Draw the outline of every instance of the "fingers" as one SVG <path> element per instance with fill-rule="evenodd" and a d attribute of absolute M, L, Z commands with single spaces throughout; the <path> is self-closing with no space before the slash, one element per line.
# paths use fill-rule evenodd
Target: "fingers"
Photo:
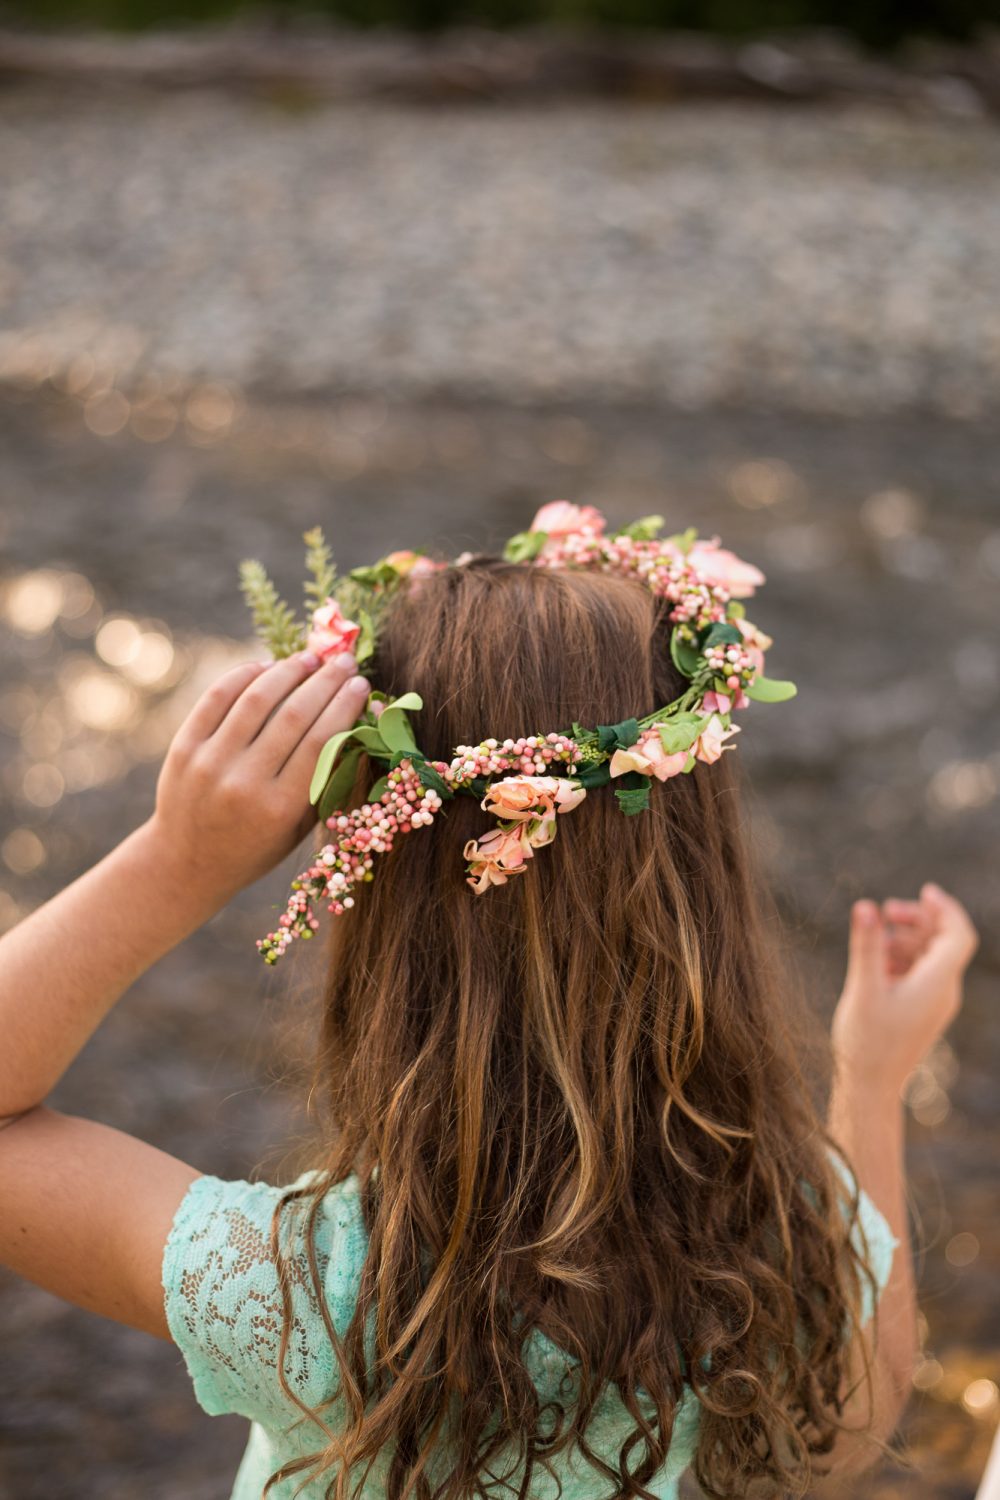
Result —
<path fill-rule="evenodd" d="M 203 693 L 174 736 L 172 748 L 185 754 L 190 753 L 216 732 L 233 706 L 243 693 L 272 663 L 266 662 L 246 662 L 231 669 L 220 677 Z"/>
<path fill-rule="evenodd" d="M 212 748 L 228 758 L 242 752 L 256 739 L 272 713 L 285 698 L 317 669 L 320 663 L 313 653 L 303 652 L 275 662 L 249 682 L 237 697 L 212 735 Z"/>
<path fill-rule="evenodd" d="M 898 977 L 906 973 L 914 963 L 926 950 L 928 942 L 927 937 L 919 937 L 894 928 L 887 932 L 885 956 L 888 972 L 892 977 Z"/>
<path fill-rule="evenodd" d="M 897 898 L 888 898 L 882 902 L 883 914 L 887 921 L 899 925 L 912 925 L 925 926 L 928 922 L 929 914 L 927 906 L 922 901 Z"/>
<path fill-rule="evenodd" d="M 881 911 L 875 902 L 868 900 L 859 900 L 852 905 L 849 934 L 848 964 L 845 988 L 869 989 L 881 984 L 884 976 L 884 930 Z"/>
<path fill-rule="evenodd" d="M 342 653 L 323 664 L 290 690 L 250 745 L 248 755 L 259 774 L 277 776 L 304 737 L 312 733 L 317 720 L 326 712 L 335 696 L 357 671 L 356 659 L 349 653 Z"/>
<path fill-rule="evenodd" d="M 333 735 L 355 724 L 366 703 L 370 685 L 365 677 L 353 676 L 344 681 L 297 744 L 293 746 L 278 774 L 278 780 L 294 788 L 300 788 L 303 801 L 308 801 L 308 789 L 320 750 Z"/>
<path fill-rule="evenodd" d="M 928 956 L 936 952 L 955 965 L 964 968 L 974 955 L 979 943 L 979 935 L 968 913 L 962 903 L 933 883 L 927 883 L 921 889 L 921 899 L 930 909 L 935 919 L 935 930 L 928 948 Z"/>
<path fill-rule="evenodd" d="M 858 901 L 852 907 L 847 985 L 873 986 L 886 974 L 895 979 L 905 974 L 924 975 L 938 982 L 960 975 L 978 947 L 978 934 L 964 906 L 934 883 L 925 883 L 917 901 L 889 897 L 879 908 L 873 901 Z"/>
<path fill-rule="evenodd" d="M 887 924 L 886 957 L 889 975 L 898 977 L 907 972 L 914 962 L 926 948 L 936 923 L 935 915 L 924 902 L 891 898 L 882 902 L 883 917 Z"/>

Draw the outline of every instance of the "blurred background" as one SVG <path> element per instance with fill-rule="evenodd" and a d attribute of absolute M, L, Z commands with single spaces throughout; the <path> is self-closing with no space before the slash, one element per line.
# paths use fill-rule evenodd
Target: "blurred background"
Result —
<path fill-rule="evenodd" d="M 234 0 L 171 6 L 148 0 L 28 0 L 0 8 L 0 924 L 9 926 L 103 855 L 150 811 L 157 769 L 174 730 L 210 679 L 255 648 L 235 580 L 240 558 L 262 556 L 286 593 L 298 594 L 304 529 L 320 521 L 344 569 L 408 545 L 455 553 L 502 544 L 552 498 L 598 504 L 613 525 L 653 511 L 722 539 L 769 575 L 755 619 L 776 638 L 772 670 L 801 684 L 794 707 L 758 716 L 740 749 L 752 779 L 755 836 L 819 1014 L 828 1017 L 842 979 L 847 906 L 855 896 L 910 895 L 932 877 L 965 899 L 984 933 L 963 1016 L 907 1090 L 923 1353 L 904 1430 L 915 1470 L 883 1466 L 853 1485 L 852 1496 L 971 1500 L 1000 1412 L 1000 1242 L 995 1167 L 1000 1116 L 1000 869 L 1000 256 L 1000 35 L 992 2 L 839 4 L 818 0 L 352 0 L 251 11 Z M 311 954 L 266 972 L 252 947 L 283 904 L 290 865 L 253 889 L 139 982 L 60 1087 L 57 1104 L 119 1125 L 221 1176 L 276 1172 L 301 1120 L 287 1070 L 298 1046 L 286 1024 L 308 1016 Z M 229 1494 L 246 1424 L 202 1415 L 173 1348 L 66 1307 L 38 1290 L 0 1278 L 0 1494 L 7 1500 L 216 1500 Z"/>

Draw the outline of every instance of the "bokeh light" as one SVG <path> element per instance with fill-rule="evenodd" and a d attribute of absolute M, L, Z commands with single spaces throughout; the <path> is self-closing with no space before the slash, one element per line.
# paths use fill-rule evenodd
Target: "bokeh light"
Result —
<path fill-rule="evenodd" d="M 38 635 L 49 631 L 60 613 L 63 602 L 63 593 L 60 575 L 53 570 L 41 569 L 21 575 L 8 584 L 3 594 L 3 613 L 8 623 L 17 631 L 25 635 Z"/>
<path fill-rule="evenodd" d="M 47 856 L 45 845 L 37 833 L 26 827 L 16 827 L 8 834 L 0 845 L 0 856 L 9 871 L 16 875 L 25 876 L 33 874 L 45 864 Z"/>
<path fill-rule="evenodd" d="M 80 723 L 90 728 L 121 732 L 134 722 L 139 701 L 130 686 L 114 675 L 89 666 L 72 673 L 66 691 L 67 705 Z"/>
<path fill-rule="evenodd" d="M 980 1378 L 969 1383 L 962 1394 L 962 1402 L 968 1412 L 979 1418 L 992 1418 L 1000 1405 L 1000 1392 L 997 1385 L 992 1379 Z"/>
<path fill-rule="evenodd" d="M 945 1252 L 945 1257 L 950 1264 L 957 1267 L 964 1267 L 970 1265 L 977 1259 L 980 1249 L 979 1241 L 975 1235 L 970 1232 L 964 1231 L 953 1236 L 946 1245 Z"/>

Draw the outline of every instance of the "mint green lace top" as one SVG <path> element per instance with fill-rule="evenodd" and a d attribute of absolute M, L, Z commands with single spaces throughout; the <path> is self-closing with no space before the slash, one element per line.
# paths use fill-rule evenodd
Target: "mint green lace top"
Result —
<path fill-rule="evenodd" d="M 321 1449 L 322 1433 L 281 1390 L 276 1371 L 282 1315 L 281 1297 L 269 1243 L 272 1212 L 285 1189 L 262 1183 L 227 1181 L 208 1175 L 194 1179 L 178 1207 L 164 1251 L 162 1271 L 167 1324 L 188 1368 L 199 1405 L 210 1415 L 237 1413 L 251 1420 L 249 1438 L 230 1500 L 259 1500 L 267 1477 L 286 1461 Z M 329 1398 L 337 1385 L 336 1361 L 316 1302 L 299 1217 L 287 1215 L 281 1243 L 293 1266 L 292 1308 L 295 1319 L 284 1369 L 289 1386 L 313 1408 Z M 327 1192 L 314 1236 L 325 1301 L 335 1328 L 342 1335 L 352 1318 L 367 1244 L 356 1178 L 350 1177 Z M 689 1387 L 679 1407 L 667 1460 L 649 1487 L 662 1500 L 675 1500 L 680 1477 L 693 1458 L 698 1441 L 699 1403 Z M 880 1292 L 887 1281 L 897 1241 L 871 1200 L 863 1193 L 855 1237 L 861 1231 Z M 621 1443 L 634 1424 L 611 1387 L 596 1411 L 587 1439 L 596 1451 L 616 1463 Z M 525 1343 L 525 1359 L 543 1398 L 554 1392 L 574 1361 L 537 1329 Z M 568 1453 L 557 1460 L 564 1500 L 600 1500 L 604 1483 L 584 1457 Z M 550 1475 L 536 1472 L 532 1500 L 555 1500 L 557 1489 Z M 385 1495 L 385 1467 L 372 1469 L 363 1491 L 366 1500 Z M 303 1478 L 301 1473 L 272 1487 L 268 1500 L 290 1500 Z M 321 1500 L 329 1476 L 298 1491 L 304 1500 Z M 873 1312 L 871 1291 L 866 1285 L 865 1319 Z M 306 1172 L 294 1185 L 305 1185 L 313 1175 Z M 336 1405 L 325 1416 L 334 1425 Z"/>

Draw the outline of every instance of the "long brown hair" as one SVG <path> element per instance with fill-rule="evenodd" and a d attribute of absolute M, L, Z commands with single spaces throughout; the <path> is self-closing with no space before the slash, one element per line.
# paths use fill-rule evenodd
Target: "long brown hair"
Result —
<path fill-rule="evenodd" d="M 479 897 L 465 884 L 464 844 L 492 823 L 470 797 L 447 801 L 432 830 L 401 838 L 333 932 L 314 1093 L 327 1132 L 323 1169 L 314 1186 L 287 1195 L 310 1202 L 309 1234 L 328 1186 L 357 1173 L 369 1241 L 354 1318 L 342 1337 L 326 1322 L 339 1369 L 343 1420 L 314 1457 L 287 1463 L 270 1482 L 313 1468 L 336 1500 L 346 1500 L 376 1457 L 389 1450 L 388 1500 L 481 1497 L 492 1458 L 514 1450 L 524 1467 L 514 1490 L 530 1495 L 532 1474 L 571 1444 L 594 1465 L 594 1494 L 645 1496 L 665 1458 L 686 1381 L 702 1403 L 694 1474 L 708 1497 L 805 1491 L 836 1434 L 866 1266 L 846 1238 L 857 1195 L 847 1203 L 803 1066 L 802 1029 L 750 862 L 736 753 L 654 786 L 648 811 L 624 817 L 610 788 L 593 789 L 521 875 Z M 670 659 L 668 607 L 635 581 L 584 571 L 552 571 L 480 557 L 422 580 L 391 608 L 369 676 L 390 694 L 416 689 L 426 705 L 412 720 L 424 754 L 449 760 L 455 745 L 644 716 L 684 690 Z M 522 1341 L 536 1326 L 579 1364 L 578 1400 L 543 1434 L 539 1394 L 524 1363 Z M 586 1427 L 609 1381 L 636 1422 L 632 1438 L 614 1455 L 592 1451 Z M 357 784 L 361 795 L 380 769 L 369 765 Z M 283 1355 L 291 1313 L 286 1271 Z"/>

